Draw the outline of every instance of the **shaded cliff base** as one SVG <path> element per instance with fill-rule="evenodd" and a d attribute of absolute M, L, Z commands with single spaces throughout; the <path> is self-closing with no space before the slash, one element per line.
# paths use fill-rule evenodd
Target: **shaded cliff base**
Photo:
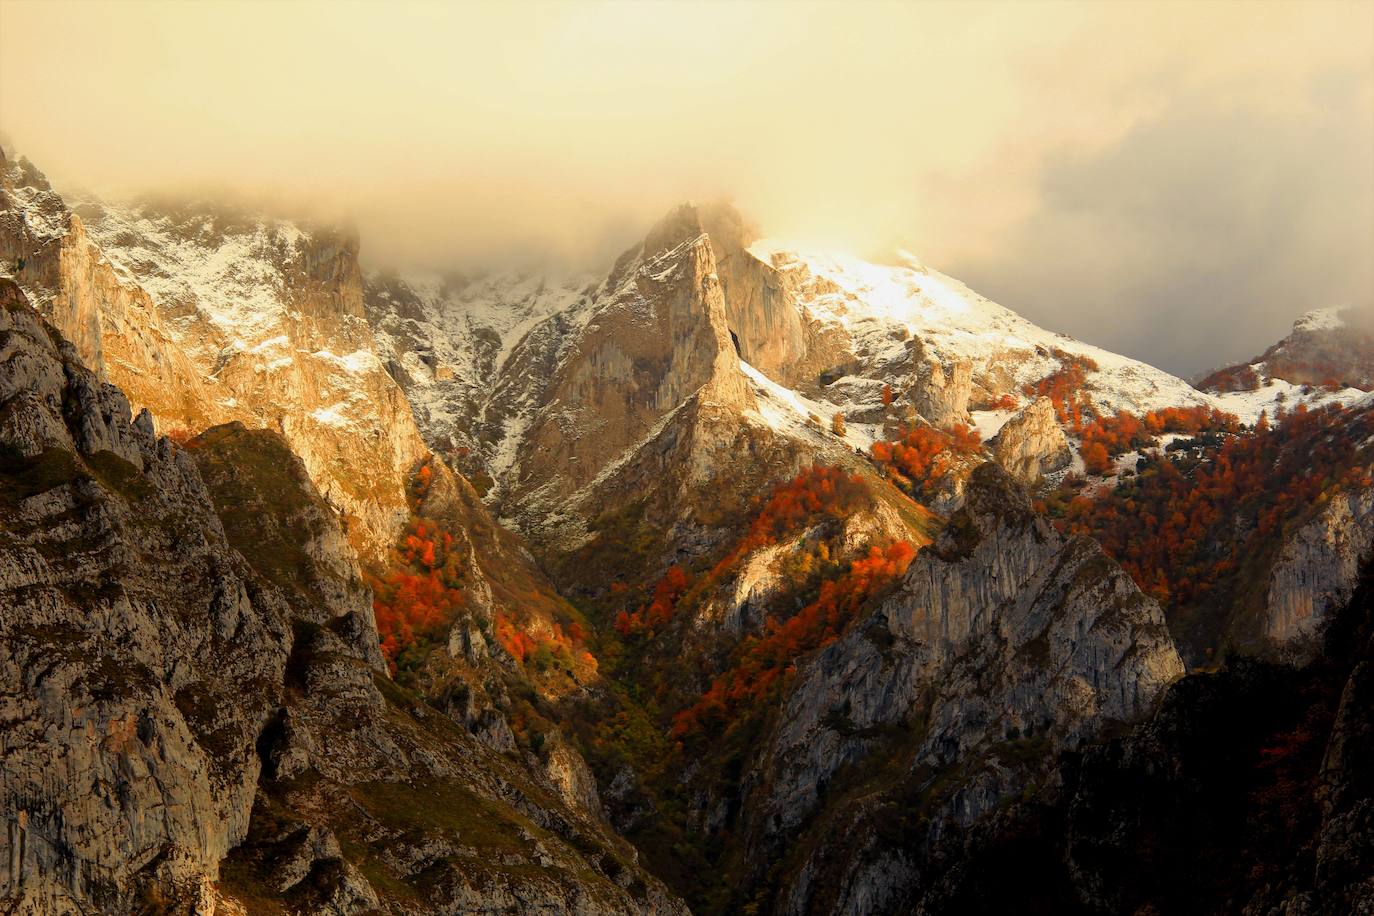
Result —
<path fill-rule="evenodd" d="M 1321 653 L 1303 668 L 1239 659 L 1224 672 L 1191 674 L 1170 687 L 1158 712 L 1138 729 L 1060 757 L 1061 783 L 1004 810 L 968 832 L 944 837 L 932 853 L 945 867 L 943 876 L 923 895 L 923 913 L 1127 913 L 1150 914 L 1238 912 L 1339 913 L 1369 912 L 1374 905 L 1374 728 L 1368 711 L 1374 707 L 1374 563 L 1366 563 L 1354 598 L 1326 631 Z"/>

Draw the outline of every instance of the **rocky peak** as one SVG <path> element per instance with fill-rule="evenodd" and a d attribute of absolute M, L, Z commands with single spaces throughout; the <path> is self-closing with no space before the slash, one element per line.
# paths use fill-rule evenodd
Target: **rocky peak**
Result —
<path fill-rule="evenodd" d="M 1351 388 L 1368 391 L 1374 388 L 1374 309 L 1333 307 L 1310 311 L 1297 319 L 1290 334 L 1250 361 L 1213 372 L 1198 382 L 1199 389 L 1221 393 L 1254 390 L 1272 385 L 1276 380 L 1294 386 L 1324 386 L 1336 389 Z"/>
<path fill-rule="evenodd" d="M 11 164 L 0 197 L 0 259 L 43 314 L 76 346 L 82 361 L 118 385 L 136 406 L 150 409 L 159 428 L 197 431 L 231 420 L 280 432 L 305 463 L 313 481 L 355 522 L 350 532 L 369 554 L 382 555 L 405 516 L 404 480 L 425 452 L 409 403 L 383 366 L 365 313 L 357 234 L 325 227 L 303 228 L 234 206 L 147 200 L 126 206 L 83 199 L 74 210 L 44 182 Z"/>
<path fill-rule="evenodd" d="M 967 424 L 970 419 L 968 407 L 972 392 L 972 364 L 966 360 L 957 360 L 946 366 L 935 358 L 927 357 L 919 362 L 914 373 L 913 383 L 908 393 L 917 413 L 935 426 L 947 427 L 957 423 Z"/>
<path fill-rule="evenodd" d="M 1013 525 L 1019 528 L 1045 521 L 1034 511 L 1028 494 L 1005 469 L 992 462 L 985 462 L 972 471 L 966 487 L 964 505 L 952 518 L 942 542 L 946 542 L 953 534 L 948 528 L 961 529 L 972 528 L 985 534 L 1000 526 Z"/>
<path fill-rule="evenodd" d="M 677 248 L 685 243 L 693 242 L 707 233 L 698 207 L 691 203 L 684 203 L 674 208 L 649 230 L 640 248 L 640 256 L 642 260 L 649 261 L 664 253 Z"/>
<path fill-rule="evenodd" d="M 563 349 L 542 410 L 527 439 L 520 471 L 520 490 L 559 500 L 593 480 L 609 463 L 646 437 L 657 422 L 696 395 L 739 410 L 751 406 L 754 400 L 741 372 L 726 320 L 725 303 L 713 252 L 695 207 L 677 207 L 647 235 L 645 242 L 624 256 L 597 295 L 577 336 Z"/>

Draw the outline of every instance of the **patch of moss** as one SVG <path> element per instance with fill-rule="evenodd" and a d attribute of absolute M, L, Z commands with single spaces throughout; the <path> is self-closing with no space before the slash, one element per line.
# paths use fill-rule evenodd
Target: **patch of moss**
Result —
<path fill-rule="evenodd" d="M 152 494 L 153 489 L 138 467 L 113 452 L 103 450 L 85 457 L 85 462 L 94 477 L 112 491 L 132 502 L 141 500 Z"/>
<path fill-rule="evenodd" d="M 322 525 L 330 510 L 318 499 L 298 459 L 279 435 L 263 430 L 249 430 L 237 422 L 208 429 L 188 444 L 188 449 L 204 478 L 229 541 L 259 574 L 288 593 L 297 593 L 318 605 L 327 603 L 318 586 L 320 577 L 335 577 L 335 573 L 315 562 L 302 545 L 322 534 Z"/>

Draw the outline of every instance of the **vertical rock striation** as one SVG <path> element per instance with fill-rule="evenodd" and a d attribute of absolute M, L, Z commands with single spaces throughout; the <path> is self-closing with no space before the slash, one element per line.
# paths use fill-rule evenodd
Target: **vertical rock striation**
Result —
<path fill-rule="evenodd" d="M 1026 497 L 999 466 L 985 463 L 971 477 L 966 502 L 939 540 L 914 560 L 899 587 L 871 617 L 803 667 L 750 784 L 746 818 L 756 858 L 779 854 L 787 863 L 777 905 L 785 912 L 882 912 L 921 898 L 925 851 L 946 830 L 969 826 L 1042 777 L 1055 752 L 1095 736 L 1107 722 L 1136 720 L 1150 711 L 1159 692 L 1184 672 L 1158 607 L 1089 539 L 1066 540 L 1032 510 Z M 883 832 L 884 808 L 917 805 L 922 819 L 899 843 Z"/>
<path fill-rule="evenodd" d="M 681 913 L 683 907 L 637 866 L 634 852 L 595 817 L 595 793 L 574 754 L 559 754 L 545 782 L 385 679 L 368 594 L 335 515 L 278 434 L 237 425 L 215 427 L 182 447 L 156 435 L 146 410 L 133 419 L 126 398 L 82 365 L 75 350 L 27 304 L 15 283 L 0 279 L 0 709 L 1 805 L 8 853 L 0 862 L 0 908 L 19 913 L 235 912 L 245 900 L 278 900 L 295 910 L 332 913 L 458 911 L 495 904 L 510 912 Z M 559 788 L 588 807 L 570 807 L 558 797 Z"/>

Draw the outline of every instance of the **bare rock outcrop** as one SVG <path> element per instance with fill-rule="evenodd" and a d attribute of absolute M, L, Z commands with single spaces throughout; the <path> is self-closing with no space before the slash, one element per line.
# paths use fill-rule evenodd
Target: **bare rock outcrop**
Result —
<path fill-rule="evenodd" d="M 728 326 L 741 358 L 770 377 L 791 384 L 812 381 L 820 367 L 810 366 L 811 335 L 805 318 L 785 281 L 772 266 L 751 254 L 747 249 L 758 233 L 733 207 L 722 202 L 702 207 L 703 224 L 709 235 L 724 296 Z"/>
<path fill-rule="evenodd" d="M 136 409 L 149 408 L 158 429 L 196 431 L 231 420 L 281 433 L 303 460 L 316 486 L 353 518 L 353 537 L 367 553 L 382 555 L 405 517 L 405 478 L 425 452 L 408 400 L 378 359 L 376 340 L 366 321 L 356 235 L 320 228 L 305 233 L 291 223 L 273 223 L 230 209 L 174 204 L 118 207 L 90 200 L 71 208 L 27 160 L 12 163 L 0 158 L 0 260 L 38 309 L 76 347 L 79 357 L 103 378 L 119 386 Z"/>
<path fill-rule="evenodd" d="M 1301 654 L 1309 650 L 1334 610 L 1344 606 L 1354 593 L 1362 566 L 1374 557 L 1374 489 L 1352 488 L 1338 491 L 1329 497 L 1317 516 L 1287 537 L 1271 570 L 1265 604 L 1264 635 L 1275 644 Z"/>
<path fill-rule="evenodd" d="M 917 413 L 935 426 L 946 427 L 956 423 L 970 423 L 968 408 L 972 392 L 972 364 L 966 361 L 957 361 L 946 367 L 934 359 L 926 359 L 917 365 L 909 395 Z"/>
<path fill-rule="evenodd" d="M 1159 608 L 1088 538 L 1065 539 L 1031 509 L 1028 499 L 1001 468 L 989 462 L 974 472 L 965 503 L 942 536 L 913 562 L 899 587 L 872 616 L 801 669 L 750 787 L 748 820 L 756 854 L 798 848 L 783 873 L 791 875 L 777 898 L 782 911 L 877 912 L 914 899 L 924 867 L 922 849 L 945 830 L 968 826 L 1038 779 L 1057 751 L 1093 737 L 1109 722 L 1134 720 L 1149 712 L 1159 692 L 1184 672 Z M 906 843 L 895 843 L 879 829 L 887 811 L 915 804 L 922 818 Z M 831 789 L 843 770 L 850 774 L 838 795 Z M 791 847 L 805 823 L 808 839 Z M 812 819 L 824 799 L 824 817 Z"/>
<path fill-rule="evenodd" d="M 1072 452 L 1069 442 L 1057 420 L 1052 404 L 1048 398 L 1042 397 L 1037 399 L 1009 420 L 989 443 L 993 458 L 1014 478 L 1024 485 L 1032 486 L 1045 475 L 1068 467 L 1072 461 Z"/>
<path fill-rule="evenodd" d="M 13 284 L 0 280 L 5 309 L 0 314 L 0 391 L 9 417 L 3 427 L 3 547 L 0 551 L 0 667 L 6 728 L 0 808 L 9 826 L 12 852 L 0 866 L 0 897 L 22 912 L 125 911 L 149 895 L 208 901 L 219 860 L 245 835 L 260 767 L 253 743 L 272 713 L 290 646 L 289 605 L 262 584 L 227 540 L 191 458 L 165 439 L 156 438 L 146 412 L 134 421 L 120 391 L 95 379 L 68 345 L 23 302 Z"/>
<path fill-rule="evenodd" d="M 542 407 L 523 446 L 518 483 L 512 498 L 521 511 L 559 501 L 591 482 L 628 449 L 646 438 L 657 423 L 698 393 L 711 401 L 743 409 L 753 404 L 727 327 L 724 302 L 712 247 L 695 208 L 686 206 L 674 211 L 651 231 L 642 245 L 621 257 L 571 344 L 562 352 Z"/>

